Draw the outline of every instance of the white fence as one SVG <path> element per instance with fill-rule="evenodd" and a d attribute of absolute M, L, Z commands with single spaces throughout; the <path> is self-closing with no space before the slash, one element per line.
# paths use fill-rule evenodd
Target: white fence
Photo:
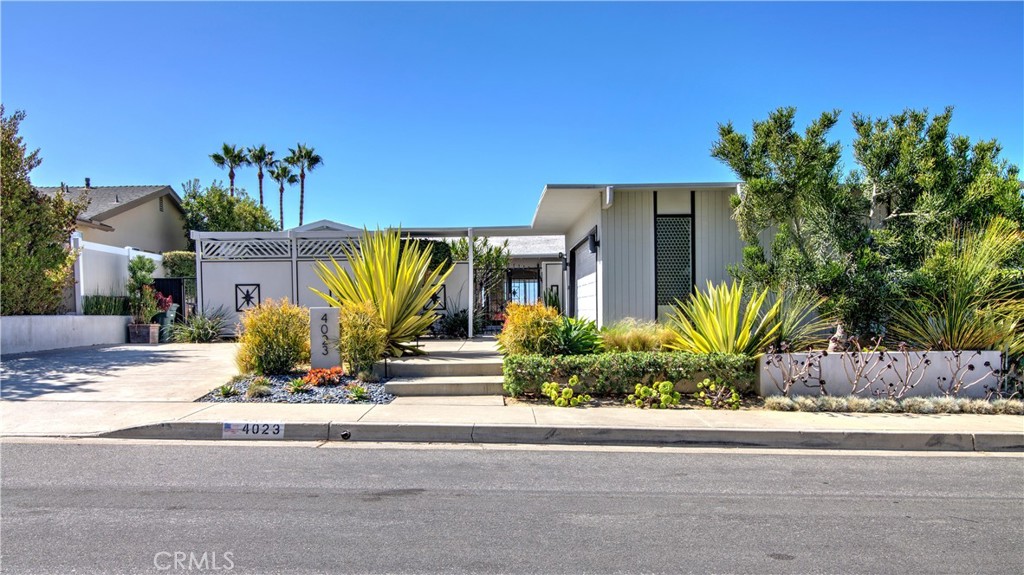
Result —
<path fill-rule="evenodd" d="M 308 307 L 325 306 L 324 300 L 309 288 L 315 288 L 328 294 L 328 289 L 316 273 L 316 261 L 328 262 L 331 256 L 344 268 L 351 272 L 350 264 L 343 257 L 342 247 L 355 238 L 351 235 L 311 232 L 309 236 L 289 236 L 287 232 L 254 233 L 248 238 L 239 233 L 219 233 L 224 239 L 209 238 L 193 232 L 196 242 L 198 307 L 204 310 L 223 309 L 232 324 L 236 322 L 242 312 L 270 298 L 277 299 L 286 297 L 294 303 Z M 443 310 L 448 306 L 467 307 L 472 295 L 468 285 L 469 275 L 469 263 L 458 262 L 450 276 L 438 293 L 438 304 Z"/>
<path fill-rule="evenodd" d="M 132 258 L 141 255 L 151 259 L 158 265 L 152 277 L 164 277 L 165 273 L 162 264 L 163 259 L 162 255 L 128 247 L 120 248 L 83 240 L 77 232 L 71 238 L 72 248 L 80 251 L 74 267 L 75 275 L 75 311 L 80 314 L 83 310 L 82 300 L 83 296 L 102 295 L 125 295 L 125 288 L 128 278 L 128 263 Z"/>

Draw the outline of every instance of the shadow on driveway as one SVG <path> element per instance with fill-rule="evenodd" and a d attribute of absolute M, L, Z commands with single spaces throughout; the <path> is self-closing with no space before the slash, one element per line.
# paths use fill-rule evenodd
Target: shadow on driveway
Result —
<path fill-rule="evenodd" d="M 153 369 L 187 360 L 188 351 L 176 346 L 161 345 L 149 347 L 116 345 L 68 349 L 3 356 L 0 360 L 0 398 L 13 401 L 26 400 L 51 394 L 76 393 L 94 393 L 98 391 L 84 386 L 116 378 L 125 378 L 131 383 L 131 374 L 123 372 L 145 368 L 146 373 L 152 373 Z"/>

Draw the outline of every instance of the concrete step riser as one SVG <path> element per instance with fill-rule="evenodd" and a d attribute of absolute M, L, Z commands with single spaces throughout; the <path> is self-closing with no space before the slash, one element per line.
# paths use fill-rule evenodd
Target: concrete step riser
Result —
<path fill-rule="evenodd" d="M 501 363 L 470 363 L 404 364 L 400 362 L 389 362 L 387 366 L 387 376 L 392 378 L 399 377 L 451 377 L 474 376 L 499 376 L 503 375 Z M 378 363 L 373 370 L 380 376 L 384 376 L 384 363 Z"/>
<path fill-rule="evenodd" d="M 433 384 L 411 383 L 387 383 L 384 390 L 396 396 L 404 397 L 421 396 L 464 396 L 487 395 L 502 395 L 504 391 L 500 383 L 447 384 L 441 383 Z"/>

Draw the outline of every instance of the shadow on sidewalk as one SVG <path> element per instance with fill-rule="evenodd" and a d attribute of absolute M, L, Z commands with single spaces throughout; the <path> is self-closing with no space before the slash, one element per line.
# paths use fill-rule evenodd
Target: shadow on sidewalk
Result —
<path fill-rule="evenodd" d="M 131 347 L 122 345 L 67 349 L 14 355 L 4 355 L 0 360 L 0 399 L 15 401 L 32 399 L 51 394 L 91 392 L 98 391 L 82 387 L 109 378 L 131 377 L 125 371 L 141 367 L 153 367 L 182 360 L 180 350 L 162 349 L 158 346 L 148 347 Z"/>

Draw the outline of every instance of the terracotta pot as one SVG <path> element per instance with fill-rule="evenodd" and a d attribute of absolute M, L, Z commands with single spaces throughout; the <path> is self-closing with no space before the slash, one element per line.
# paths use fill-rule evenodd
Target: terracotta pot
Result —
<path fill-rule="evenodd" d="M 160 324 L 128 324 L 129 343 L 153 344 L 157 344 L 159 340 L 159 332 Z"/>

